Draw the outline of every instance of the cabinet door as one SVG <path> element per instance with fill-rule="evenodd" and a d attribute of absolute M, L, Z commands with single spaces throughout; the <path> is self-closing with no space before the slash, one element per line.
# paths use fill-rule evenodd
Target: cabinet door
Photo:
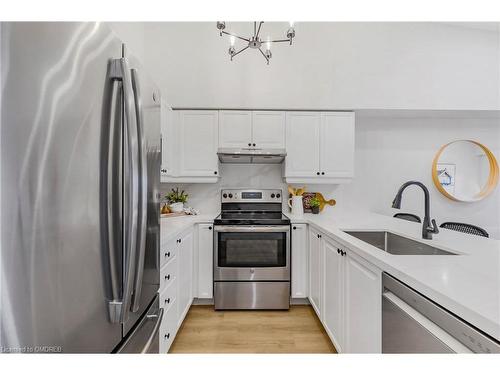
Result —
<path fill-rule="evenodd" d="M 309 276 L 308 267 L 308 247 L 307 224 L 292 224 L 291 243 L 291 288 L 292 298 L 306 298 L 308 295 L 308 281 Z"/>
<path fill-rule="evenodd" d="M 281 149 L 285 148 L 285 112 L 275 111 L 252 111 L 252 145 L 258 148 L 270 148 Z"/>
<path fill-rule="evenodd" d="M 322 255 L 321 236 L 319 232 L 311 228 L 310 227 L 309 234 L 309 300 L 315 311 L 317 316 L 321 318 L 321 294 L 322 272 Z"/>
<path fill-rule="evenodd" d="M 213 224 L 200 224 L 198 227 L 198 276 L 197 298 L 213 298 Z"/>
<path fill-rule="evenodd" d="M 308 177 L 318 177 L 320 170 L 319 155 L 320 137 L 320 126 L 321 114 L 316 112 L 287 112 L 286 117 L 286 151 L 287 151 L 285 171 L 285 176 Z"/>
<path fill-rule="evenodd" d="M 345 351 L 351 353 L 381 353 L 381 275 L 381 271 L 377 268 L 352 252 L 347 249 L 347 256 L 343 257 L 345 262 Z"/>
<path fill-rule="evenodd" d="M 178 293 L 179 304 L 178 309 L 179 316 L 178 325 L 180 326 L 192 302 L 193 256 L 193 231 L 189 230 L 180 237 L 180 245 L 178 251 L 179 260 Z"/>
<path fill-rule="evenodd" d="M 173 125 L 174 115 L 172 109 L 166 105 L 163 104 L 161 107 L 161 150 L 162 154 L 161 169 L 161 176 L 174 176 L 174 157 L 173 159 L 174 152 L 173 148 L 174 142 L 173 143 L 174 137 Z"/>
<path fill-rule="evenodd" d="M 343 339 L 344 335 L 343 318 L 343 307 L 344 269 L 343 265 L 344 257 L 338 252 L 339 248 L 335 242 L 328 238 L 324 239 L 324 284 L 323 289 L 324 293 L 322 314 L 324 326 L 327 332 L 338 352 L 343 351 Z"/>
<path fill-rule="evenodd" d="M 217 155 L 218 141 L 218 111 L 179 111 L 178 117 L 179 150 L 178 154 L 179 160 L 179 176 L 186 176 L 195 177 L 206 176 L 218 176 L 218 159 Z"/>
<path fill-rule="evenodd" d="M 252 145 L 252 111 L 219 111 L 219 148 L 247 148 Z"/>
<path fill-rule="evenodd" d="M 326 112 L 321 114 L 320 143 L 320 167 L 321 177 L 328 178 L 352 178 L 354 173 L 354 112 Z"/>

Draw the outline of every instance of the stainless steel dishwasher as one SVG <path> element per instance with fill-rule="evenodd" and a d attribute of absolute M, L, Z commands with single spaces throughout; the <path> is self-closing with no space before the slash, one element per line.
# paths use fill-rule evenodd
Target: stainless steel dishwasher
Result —
<path fill-rule="evenodd" d="M 477 329 L 406 285 L 387 273 L 383 273 L 382 349 L 382 353 L 500 353 L 500 343 Z"/>

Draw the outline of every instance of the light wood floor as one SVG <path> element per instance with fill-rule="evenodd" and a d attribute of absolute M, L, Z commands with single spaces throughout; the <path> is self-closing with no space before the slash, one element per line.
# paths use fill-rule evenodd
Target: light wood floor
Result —
<path fill-rule="evenodd" d="M 192 305 L 170 349 L 169 353 L 336 353 L 335 349 L 314 312 L 311 306 L 291 306 L 290 311 L 215 311 L 212 306 L 196 306 Z"/>

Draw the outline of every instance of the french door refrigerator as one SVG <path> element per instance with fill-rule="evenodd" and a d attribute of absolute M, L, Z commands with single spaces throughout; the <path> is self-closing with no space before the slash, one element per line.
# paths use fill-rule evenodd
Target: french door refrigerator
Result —
<path fill-rule="evenodd" d="M 1 352 L 158 352 L 158 334 L 162 313 L 158 303 L 159 271 L 159 190 L 161 151 L 160 144 L 160 92 L 148 78 L 136 58 L 127 54 L 124 45 L 106 25 L 95 23 L 1 23 L 1 81 L 2 85 L 1 128 L 1 249 L 2 253 L 1 312 Z"/>

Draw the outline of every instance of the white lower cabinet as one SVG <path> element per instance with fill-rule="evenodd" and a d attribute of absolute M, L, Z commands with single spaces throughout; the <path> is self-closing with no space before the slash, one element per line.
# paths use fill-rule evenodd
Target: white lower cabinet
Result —
<path fill-rule="evenodd" d="M 168 310 L 164 310 L 164 314 L 160 328 L 159 341 L 160 339 L 159 348 L 159 353 L 163 354 L 167 353 L 171 345 L 175 338 L 178 328 L 177 323 L 177 301 L 174 301 Z"/>
<path fill-rule="evenodd" d="M 381 353 L 381 270 L 376 267 L 346 247 L 339 244 L 333 239 L 323 234 L 314 228 L 309 228 L 309 299 L 320 320 L 338 352 L 347 353 Z"/>
<path fill-rule="evenodd" d="M 309 294 L 309 274 L 308 269 L 309 265 L 308 258 L 308 233 L 306 224 L 292 224 L 291 243 L 292 248 L 291 255 L 291 298 L 307 298 Z"/>
<path fill-rule="evenodd" d="M 342 309 L 344 305 L 343 296 L 344 283 L 343 260 L 338 251 L 337 245 L 328 238 L 324 239 L 324 282 L 323 321 L 325 329 L 327 332 L 338 352 L 344 352 L 344 325 L 342 320 L 343 314 Z"/>
<path fill-rule="evenodd" d="M 191 305 L 193 297 L 193 268 L 194 264 L 193 259 L 193 231 L 191 228 L 189 231 L 184 233 L 184 235 L 179 238 L 180 242 L 179 253 L 179 271 L 178 294 L 178 326 L 181 325 Z"/>
<path fill-rule="evenodd" d="M 196 297 L 207 299 L 213 298 L 213 224 L 198 224 L 198 235 L 196 253 L 197 251 L 197 260 L 195 266 L 195 270 L 197 270 L 197 277 L 193 278 L 197 281 L 197 286 Z"/>
<path fill-rule="evenodd" d="M 193 229 L 190 228 L 182 233 L 176 238 L 161 244 L 160 251 L 160 276 L 159 303 L 164 313 L 159 333 L 160 347 L 160 353 L 167 353 L 176 335 L 177 331 L 185 316 L 192 302 L 193 254 Z"/>
<path fill-rule="evenodd" d="M 346 332 L 345 337 L 345 345 L 348 352 L 353 353 L 381 353 L 381 315 L 382 307 L 381 302 L 382 286 L 380 270 L 351 251 L 347 255 L 344 260 L 345 268 L 345 311 L 344 327 Z"/>
<path fill-rule="evenodd" d="M 322 277 L 323 269 L 322 264 L 323 262 L 322 257 L 323 251 L 322 247 L 321 234 L 313 228 L 309 228 L 309 233 L 309 300 L 316 313 L 321 320 L 322 314 L 321 315 L 322 286 Z"/>

